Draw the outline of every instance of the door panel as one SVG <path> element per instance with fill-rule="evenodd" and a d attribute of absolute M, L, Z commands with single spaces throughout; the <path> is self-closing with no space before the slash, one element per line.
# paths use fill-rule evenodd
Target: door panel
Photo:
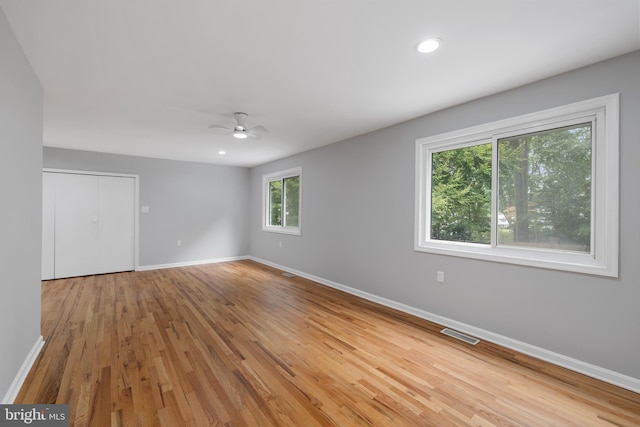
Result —
<path fill-rule="evenodd" d="M 98 270 L 98 177 L 90 175 L 64 174 L 55 174 L 55 266 L 55 277 L 59 278 L 95 274 Z"/>
<path fill-rule="evenodd" d="M 101 176 L 98 179 L 99 197 L 99 225 L 98 230 L 99 250 L 99 265 L 98 272 L 103 273 L 123 271 L 129 271 L 134 269 L 135 182 L 133 178 L 125 177 Z"/>

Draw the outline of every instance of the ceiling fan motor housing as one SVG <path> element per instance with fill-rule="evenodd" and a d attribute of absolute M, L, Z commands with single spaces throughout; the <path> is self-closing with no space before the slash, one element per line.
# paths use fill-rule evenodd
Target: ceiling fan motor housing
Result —
<path fill-rule="evenodd" d="M 246 113 L 241 112 L 237 112 L 233 114 L 235 118 L 237 123 L 237 127 L 242 127 L 243 129 L 246 127 L 244 127 L 248 114 Z"/>

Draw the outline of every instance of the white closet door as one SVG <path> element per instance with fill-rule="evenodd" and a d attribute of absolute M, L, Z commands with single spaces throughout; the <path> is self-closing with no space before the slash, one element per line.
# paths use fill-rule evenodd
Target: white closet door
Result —
<path fill-rule="evenodd" d="M 135 179 L 127 177 L 98 176 L 99 221 L 98 234 L 99 245 L 98 254 L 99 264 L 98 273 L 104 273 L 134 270 L 134 254 L 135 190 Z"/>
<path fill-rule="evenodd" d="M 55 175 L 50 173 L 43 173 L 43 220 L 42 224 L 43 228 L 42 243 L 42 265 L 41 276 L 42 280 L 49 280 L 55 278 L 55 186 Z"/>
<path fill-rule="evenodd" d="M 60 278 L 96 274 L 99 266 L 98 259 L 98 177 L 90 175 L 68 174 L 55 174 L 56 187 L 55 196 L 55 277 Z"/>
<path fill-rule="evenodd" d="M 107 176 L 84 174 L 45 172 L 43 176 L 43 246 L 42 279 L 50 279 L 135 270 L 135 195 L 136 181 L 134 177 Z"/>

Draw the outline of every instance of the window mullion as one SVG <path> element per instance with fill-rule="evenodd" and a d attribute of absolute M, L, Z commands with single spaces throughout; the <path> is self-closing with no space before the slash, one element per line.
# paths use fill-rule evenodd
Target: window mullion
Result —
<path fill-rule="evenodd" d="M 266 195 L 265 218 L 265 223 L 269 226 L 273 225 L 272 224 L 272 206 L 273 206 L 272 202 L 271 181 L 267 181 L 266 184 L 266 189 L 262 191 L 266 191 Z"/>
<path fill-rule="evenodd" d="M 499 177 L 498 175 L 499 171 L 498 164 L 498 138 L 494 135 L 491 142 L 492 146 L 492 160 L 491 164 L 492 172 L 491 197 L 491 239 L 490 244 L 492 248 L 497 247 L 499 227 L 497 226 L 498 210 Z"/>
<path fill-rule="evenodd" d="M 282 228 L 287 227 L 286 208 L 287 204 L 286 195 L 286 184 L 285 182 L 286 178 L 282 178 L 281 181 L 282 192 L 281 199 L 281 216 Z"/>

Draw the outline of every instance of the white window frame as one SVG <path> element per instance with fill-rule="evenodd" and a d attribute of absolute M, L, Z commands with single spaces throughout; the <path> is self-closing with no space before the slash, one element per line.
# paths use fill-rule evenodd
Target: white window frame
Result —
<path fill-rule="evenodd" d="M 619 201 L 619 94 L 613 94 L 554 108 L 416 140 L 415 251 L 425 252 L 552 269 L 613 277 L 618 277 Z M 431 219 L 431 166 L 433 153 L 487 143 L 493 144 L 492 166 L 492 188 L 497 188 L 497 140 L 506 137 L 580 122 L 592 122 L 592 171 L 591 248 L 589 254 L 558 250 L 497 245 L 497 192 L 492 190 L 492 215 L 491 244 L 483 244 L 431 239 L 430 227 Z"/>
<path fill-rule="evenodd" d="M 302 167 L 296 167 L 263 175 L 262 180 L 263 194 L 262 231 L 296 235 L 301 235 L 302 215 Z M 279 181 L 296 176 L 299 177 L 298 220 L 298 227 L 280 226 L 270 225 L 270 191 L 269 187 L 271 182 L 275 181 Z M 285 215 L 284 208 L 286 205 L 286 198 L 283 184 L 283 198 L 282 202 L 283 210 L 282 216 L 284 221 Z"/>

